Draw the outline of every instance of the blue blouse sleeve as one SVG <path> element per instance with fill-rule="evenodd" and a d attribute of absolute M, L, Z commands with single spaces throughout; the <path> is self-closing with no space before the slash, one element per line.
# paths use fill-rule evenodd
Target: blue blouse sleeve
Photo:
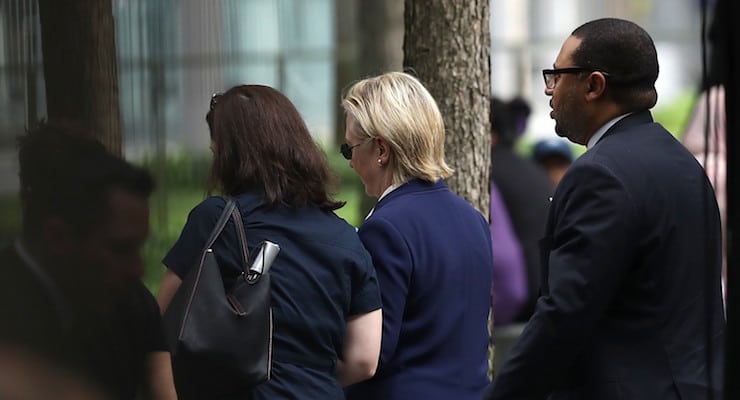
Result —
<path fill-rule="evenodd" d="M 179 278 L 184 279 L 188 272 L 198 261 L 201 253 L 211 233 L 223 210 L 226 203 L 222 198 L 216 197 L 209 197 L 194 208 L 189 214 L 186 222 L 178 239 L 162 261 L 165 266 L 173 271 Z"/>

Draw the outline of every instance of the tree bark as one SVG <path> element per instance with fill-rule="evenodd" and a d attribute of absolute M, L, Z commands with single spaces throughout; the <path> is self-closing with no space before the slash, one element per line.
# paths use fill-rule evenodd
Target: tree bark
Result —
<path fill-rule="evenodd" d="M 47 113 L 49 122 L 59 121 L 77 126 L 104 144 L 112 153 L 121 155 L 122 140 L 114 24 L 111 0 L 39 0 L 39 5 L 46 90 Z"/>
<path fill-rule="evenodd" d="M 405 0 L 405 13 L 404 65 L 422 81 L 437 101 L 446 126 L 446 160 L 456 172 L 447 182 L 451 189 L 461 195 L 488 218 L 490 203 L 490 187 L 489 178 L 491 141 L 489 117 L 490 81 L 490 61 L 489 0 Z"/>

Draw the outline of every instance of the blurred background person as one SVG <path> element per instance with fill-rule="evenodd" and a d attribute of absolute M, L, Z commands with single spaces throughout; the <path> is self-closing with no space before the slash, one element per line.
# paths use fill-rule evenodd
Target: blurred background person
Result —
<path fill-rule="evenodd" d="M 148 173 L 107 152 L 98 141 L 82 138 L 83 133 L 68 127 L 43 124 L 19 138 L 20 189 L 23 223 L 22 236 L 2 252 L 3 262 L 0 269 L 0 344 L 21 349 L 49 361 L 51 368 L 63 368 L 88 381 L 111 399 L 134 399 L 141 395 L 154 399 L 175 399 L 169 359 L 161 331 L 159 310 L 155 299 L 140 280 L 144 272 L 140 250 L 148 234 L 149 224 L 148 198 L 153 188 L 153 181 Z M 37 376 L 40 385 L 46 381 Z"/>
<path fill-rule="evenodd" d="M 510 321 L 498 321 L 494 315 L 494 322 L 501 325 L 510 322 L 522 323 L 527 321 L 533 311 L 539 288 L 539 254 L 538 243 L 544 231 L 548 201 L 554 190 L 552 183 L 545 172 L 531 160 L 518 154 L 515 149 L 515 144 L 526 129 L 530 108 L 524 100 L 517 98 L 507 102 L 495 98 L 491 99 L 491 124 L 493 148 L 492 152 L 491 179 L 499 191 L 523 251 L 526 269 L 527 292 L 525 302 L 517 307 L 516 316 Z M 494 296 L 497 289 L 494 283 Z"/>
<path fill-rule="evenodd" d="M 51 362 L 43 357 L 21 348 L 11 345 L 4 347 L 0 344 L 0 399 L 11 400 L 110 400 L 112 397 L 107 396 L 91 381 L 69 369 Z"/>
<path fill-rule="evenodd" d="M 341 102 L 346 114 L 346 143 L 341 146 L 341 152 L 362 181 L 367 194 L 379 200 L 358 230 L 360 237 L 372 257 L 380 285 L 383 302 L 383 337 L 379 368 L 376 377 L 347 389 L 348 399 L 479 399 L 487 380 L 487 354 L 492 262 L 488 225 L 484 217 L 467 202 L 449 190 L 444 181 L 453 172 L 444 161 L 444 124 L 435 100 L 416 78 L 402 72 L 391 72 L 354 83 Z"/>
<path fill-rule="evenodd" d="M 570 165 L 571 165 L 574 159 L 573 151 L 569 143 L 563 139 L 554 137 L 539 140 L 534 144 L 532 152 L 532 159 L 546 171 L 554 186 L 557 186 Z"/>
<path fill-rule="evenodd" d="M 724 296 L 726 279 L 726 230 L 727 216 L 726 173 L 727 169 L 725 91 L 724 86 L 719 85 L 711 87 L 701 94 L 695 105 L 692 116 L 682 136 L 682 142 L 686 147 L 703 166 L 713 186 L 719 208 L 722 224 L 723 258 L 722 276 L 723 290 Z"/>
<path fill-rule="evenodd" d="M 539 289 L 540 270 L 538 241 L 543 237 L 548 201 L 554 190 L 554 186 L 544 171 L 530 159 L 518 154 L 515 145 L 526 129 L 530 111 L 528 103 L 519 97 L 508 101 L 493 97 L 490 104 L 490 116 L 492 143 L 491 164 L 491 209 L 490 228 L 493 251 L 493 300 L 494 320 L 493 341 L 495 349 L 494 360 L 494 369 L 503 363 L 533 311 Z"/>
<path fill-rule="evenodd" d="M 206 118 L 211 138 L 213 161 L 211 172 L 211 189 L 236 200 L 244 225 L 238 228 L 230 221 L 212 247 L 218 261 L 226 288 L 231 287 L 243 270 L 241 248 L 236 229 L 244 229 L 250 253 L 255 255 L 258 244 L 266 240 L 279 244 L 281 250 L 270 269 L 273 325 L 272 372 L 269 380 L 254 387 L 246 387 L 239 382 L 227 381 L 218 374 L 218 365 L 193 365 L 194 376 L 175 376 L 178 393 L 183 398 L 206 399 L 264 399 L 287 398 L 344 399 L 343 386 L 370 378 L 376 370 L 380 348 L 382 318 L 379 289 L 370 256 L 363 247 L 353 227 L 333 213 L 344 204 L 333 200 L 329 192 L 332 179 L 323 153 L 311 137 L 299 113 L 289 99 L 271 87 L 259 85 L 242 85 L 213 96 Z M 162 261 L 167 267 L 158 298 L 163 312 L 189 270 L 193 267 L 225 205 L 223 197 L 206 198 L 192 210 L 178 240 Z"/>
<path fill-rule="evenodd" d="M 517 236 L 501 195 L 494 182 L 491 182 L 490 231 L 493 257 L 492 294 L 494 324 L 498 327 L 513 325 L 527 299 L 528 289 L 526 266 L 521 244 Z M 496 349 L 496 361 L 505 356 L 506 346 L 499 343 Z M 494 332 L 494 336 L 499 333 Z"/>

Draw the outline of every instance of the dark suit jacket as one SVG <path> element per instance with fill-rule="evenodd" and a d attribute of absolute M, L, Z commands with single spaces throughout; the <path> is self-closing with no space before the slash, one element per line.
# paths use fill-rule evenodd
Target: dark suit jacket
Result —
<path fill-rule="evenodd" d="M 371 255 L 376 269 L 383 305 L 383 331 L 380 364 L 375 377 L 368 381 L 355 385 L 347 390 L 347 399 L 422 399 L 426 400 L 443 399 L 479 399 L 487 383 L 487 347 L 489 340 L 487 321 L 490 303 L 492 259 L 488 225 L 483 216 L 464 200 L 451 192 L 442 180 L 433 184 L 418 180 L 413 180 L 398 188 L 378 202 L 372 214 L 359 229 L 360 238 Z"/>
<path fill-rule="evenodd" d="M 720 290 L 721 247 L 719 215 L 713 191 L 702 168 L 685 148 L 645 111 L 624 118 L 611 128 L 602 139 L 573 164 L 559 185 L 553 198 L 543 241 L 542 290 L 535 312 L 506 363 L 486 392 L 483 399 L 571 399 L 692 400 L 706 399 L 711 381 L 720 396 L 723 354 L 724 324 Z"/>

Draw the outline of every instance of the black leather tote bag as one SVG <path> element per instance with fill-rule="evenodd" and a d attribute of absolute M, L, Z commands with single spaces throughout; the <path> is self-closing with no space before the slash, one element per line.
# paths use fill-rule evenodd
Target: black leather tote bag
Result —
<path fill-rule="evenodd" d="M 226 197 L 226 205 L 203 250 L 197 266 L 191 269 L 174 296 L 163 317 L 166 337 L 171 351 L 174 377 L 179 399 L 202 399 L 241 393 L 270 378 L 272 349 L 272 318 L 270 306 L 270 278 L 268 270 L 258 274 L 250 272 L 248 249 L 241 215 L 233 199 Z M 221 233 L 229 218 L 234 221 L 240 244 L 244 271 L 230 290 L 225 290 L 222 276 L 212 246 Z"/>

